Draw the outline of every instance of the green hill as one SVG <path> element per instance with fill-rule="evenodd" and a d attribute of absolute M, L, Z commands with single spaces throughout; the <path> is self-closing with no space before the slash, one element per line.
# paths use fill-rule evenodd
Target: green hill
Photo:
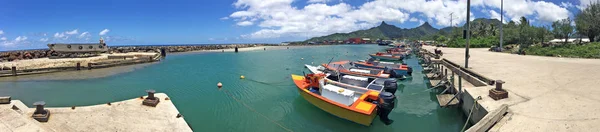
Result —
<path fill-rule="evenodd" d="M 399 28 L 393 25 L 390 25 L 384 22 L 382 22 L 379 26 L 364 30 L 361 30 L 348 33 L 337 33 L 325 36 L 312 38 L 306 41 L 314 41 L 337 40 L 347 40 L 350 38 L 371 38 L 372 40 L 379 39 L 405 38 L 413 38 L 428 35 L 434 34 L 440 31 L 439 29 L 433 28 L 430 24 L 426 22 L 418 27 L 409 29 L 405 29 Z"/>

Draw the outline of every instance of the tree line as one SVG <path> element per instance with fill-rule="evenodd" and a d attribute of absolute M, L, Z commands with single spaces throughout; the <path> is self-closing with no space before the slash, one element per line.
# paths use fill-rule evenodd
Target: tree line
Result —
<path fill-rule="evenodd" d="M 564 40 L 563 43 L 567 43 L 569 38 L 589 38 L 590 42 L 595 42 L 600 34 L 600 3 L 591 3 L 588 7 L 577 13 L 574 19 L 568 18 L 558 20 L 549 25 L 545 25 L 537 26 L 531 25 L 529 20 L 523 16 L 517 22 L 511 21 L 505 24 L 495 19 L 483 20 L 482 19 L 473 21 L 471 25 L 471 43 L 470 47 L 479 48 L 496 46 L 499 45 L 500 31 L 500 25 L 502 25 L 504 35 L 503 45 L 512 44 L 518 44 L 521 49 L 536 44 L 541 44 L 547 46 L 548 41 L 556 38 Z M 466 42 L 464 38 L 463 28 L 451 28 L 450 32 L 443 30 L 436 34 L 425 36 L 418 39 L 434 40 L 439 43 L 443 43 L 450 47 L 464 47 Z"/>

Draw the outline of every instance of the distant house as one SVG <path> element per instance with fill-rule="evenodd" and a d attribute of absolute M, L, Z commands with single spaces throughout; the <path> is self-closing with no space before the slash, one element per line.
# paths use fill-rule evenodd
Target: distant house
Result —
<path fill-rule="evenodd" d="M 357 44 L 363 43 L 363 42 L 362 38 L 351 38 L 348 40 L 350 43 Z"/>
<path fill-rule="evenodd" d="M 291 43 L 287 42 L 283 42 L 279 45 L 289 45 Z"/>
<path fill-rule="evenodd" d="M 65 52 L 78 53 L 76 52 L 83 53 L 96 53 L 107 52 L 109 48 L 107 46 L 103 39 L 101 38 L 98 43 L 58 43 L 48 44 L 49 49 L 56 52 Z"/>

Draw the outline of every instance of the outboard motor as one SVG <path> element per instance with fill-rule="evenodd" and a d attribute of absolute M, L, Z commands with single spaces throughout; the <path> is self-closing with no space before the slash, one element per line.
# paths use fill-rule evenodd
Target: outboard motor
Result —
<path fill-rule="evenodd" d="M 393 68 L 387 66 L 385 67 L 384 68 L 384 73 L 389 74 L 393 77 L 395 77 L 396 76 L 394 70 L 393 72 Z"/>
<path fill-rule="evenodd" d="M 411 76 L 412 76 L 413 69 L 411 68 L 413 67 L 408 67 L 408 69 L 407 74 Z"/>
<path fill-rule="evenodd" d="M 384 90 L 385 92 L 389 92 L 393 94 L 395 94 L 395 92 L 396 92 L 398 88 L 397 81 L 396 79 L 388 79 L 384 81 Z"/>
<path fill-rule="evenodd" d="M 383 101 L 377 105 L 378 109 L 378 114 L 380 118 L 380 119 L 384 124 L 389 125 L 393 123 L 393 120 L 389 119 L 388 116 L 391 112 L 395 106 L 395 95 L 389 92 L 382 92 L 379 94 L 379 98 Z"/>

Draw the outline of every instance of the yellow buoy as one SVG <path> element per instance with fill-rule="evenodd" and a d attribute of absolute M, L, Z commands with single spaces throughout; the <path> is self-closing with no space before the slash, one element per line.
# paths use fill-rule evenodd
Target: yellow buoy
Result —
<path fill-rule="evenodd" d="M 338 92 L 340 93 L 344 92 L 344 89 L 339 89 Z"/>
<path fill-rule="evenodd" d="M 245 76 L 241 75 L 240 78 L 241 79 L 245 79 Z"/>
<path fill-rule="evenodd" d="M 220 82 L 219 81 L 217 85 L 219 89 L 220 88 L 222 87 L 222 83 Z"/>

